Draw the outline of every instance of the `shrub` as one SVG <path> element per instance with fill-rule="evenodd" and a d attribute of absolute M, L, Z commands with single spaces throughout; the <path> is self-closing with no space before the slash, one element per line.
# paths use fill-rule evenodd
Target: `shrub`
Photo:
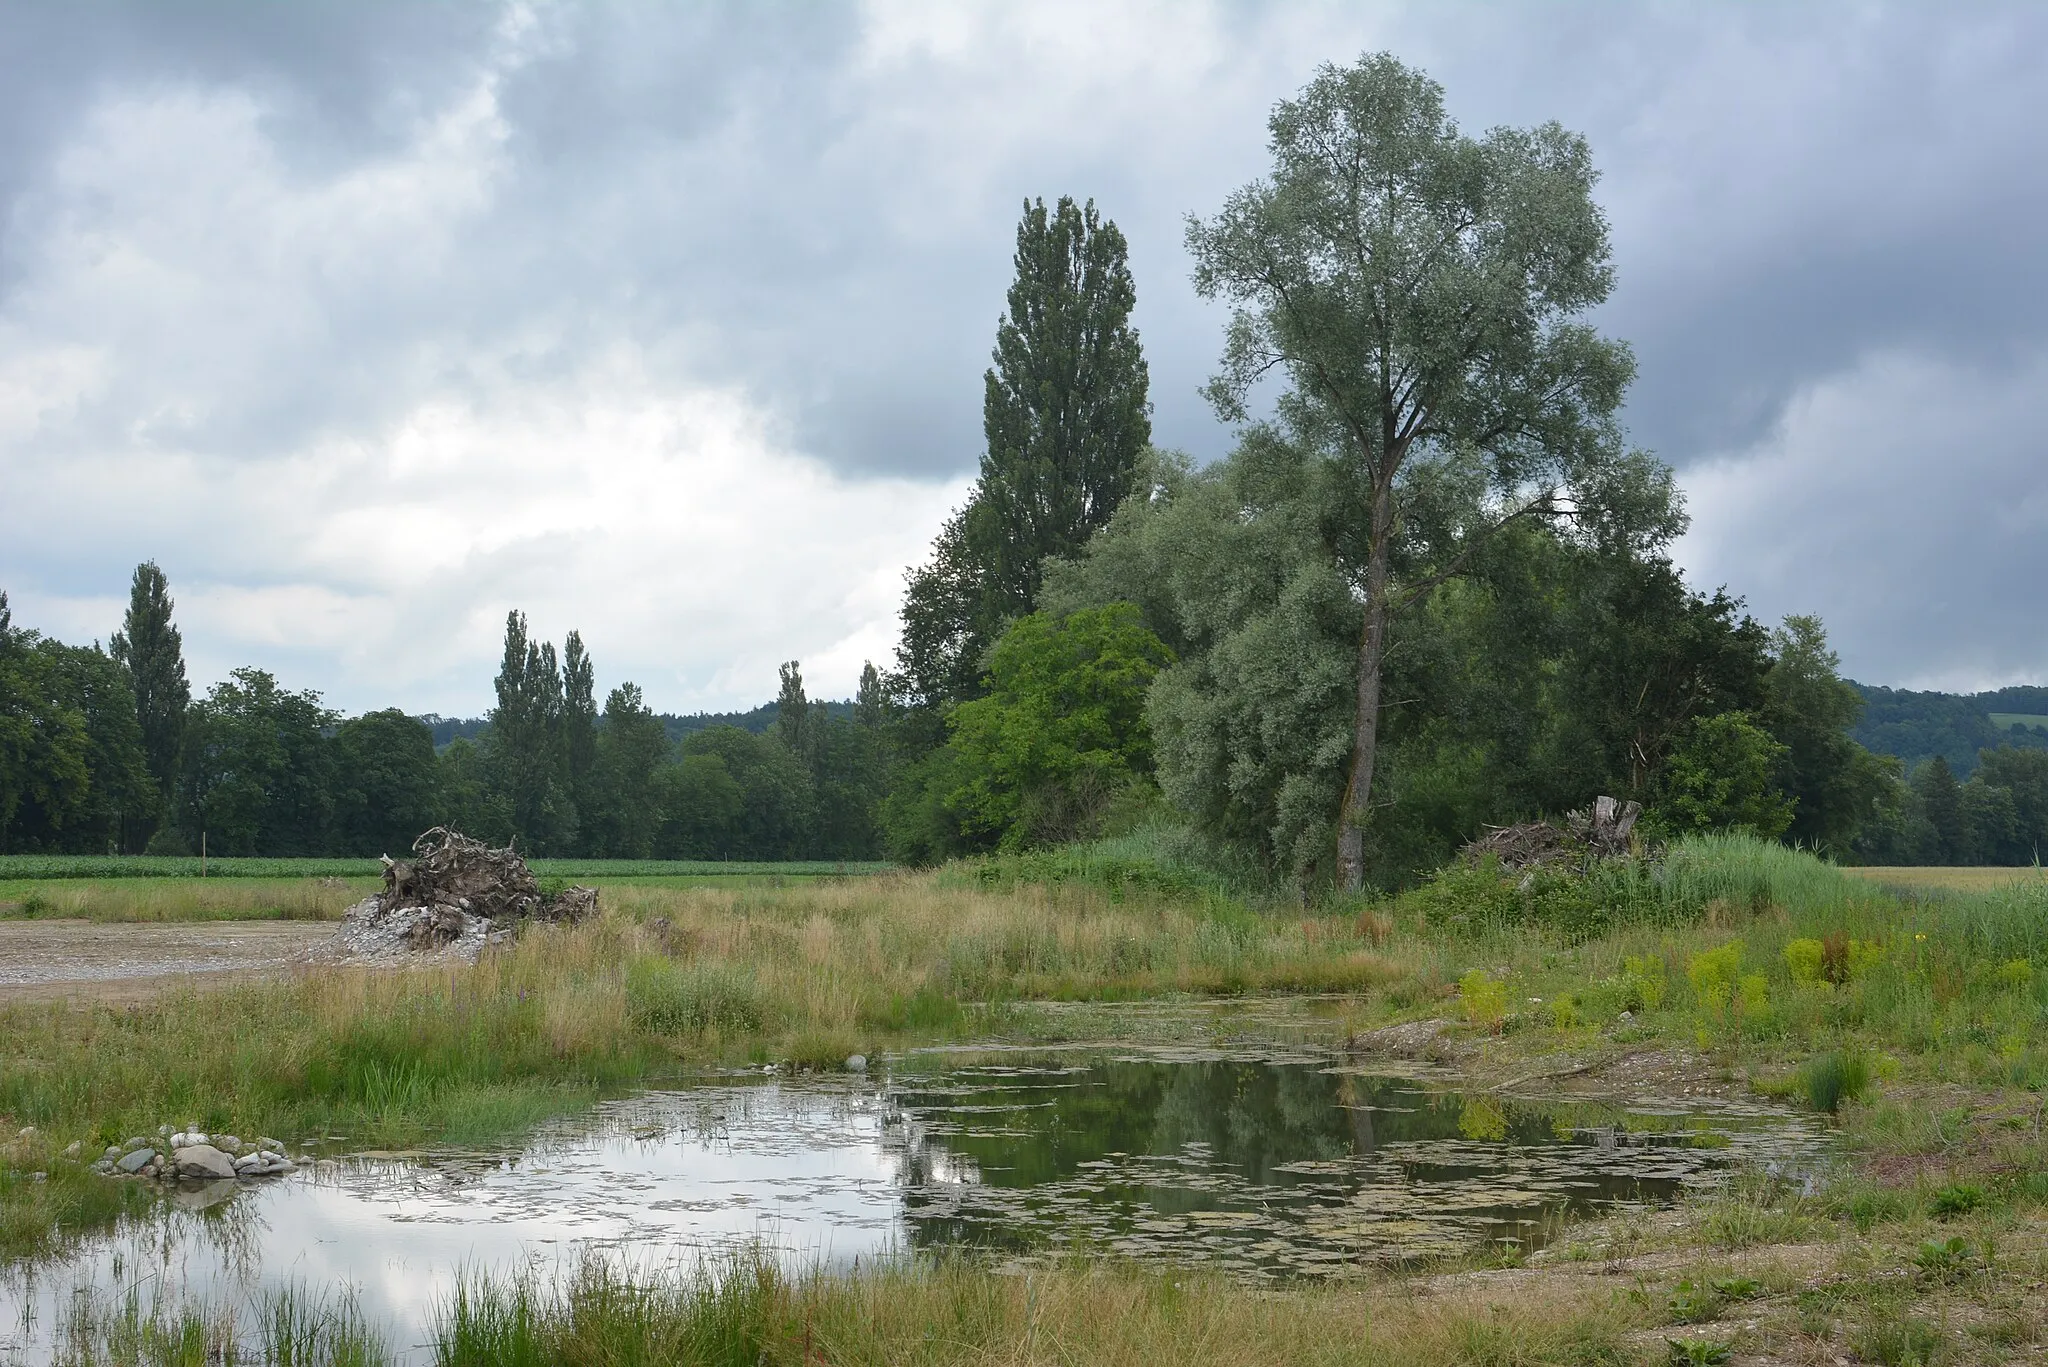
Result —
<path fill-rule="evenodd" d="M 1978 1208 L 1984 1200 L 1984 1192 L 1981 1187 L 1966 1183 L 1954 1183 L 1935 1191 L 1930 1201 L 1930 1211 L 1938 1217 L 1949 1217 L 1968 1213 Z"/>
<path fill-rule="evenodd" d="M 1744 945 L 1740 939 L 1733 939 L 1715 949 L 1693 954 L 1688 960 L 1687 975 L 1701 1004 L 1717 1010 L 1727 1007 L 1734 998 L 1740 976 Z"/>
<path fill-rule="evenodd" d="M 1506 981 L 1492 977 L 1482 969 L 1472 969 L 1459 980 L 1460 1005 L 1469 1023 L 1498 1033 L 1507 1015 L 1508 995 Z"/>
<path fill-rule="evenodd" d="M 1859 1100 L 1872 1083 L 1873 1071 L 1869 1058 L 1860 1051 L 1852 1049 L 1839 1049 L 1810 1059 L 1800 1073 L 1800 1079 L 1811 1109 L 1832 1114 L 1837 1112 L 1842 1102 Z"/>

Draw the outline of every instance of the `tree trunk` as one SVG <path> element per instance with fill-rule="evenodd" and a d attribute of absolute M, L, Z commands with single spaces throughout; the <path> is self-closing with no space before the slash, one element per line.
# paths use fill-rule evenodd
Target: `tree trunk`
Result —
<path fill-rule="evenodd" d="M 1337 852 L 1342 884 L 1347 893 L 1361 890 L 1364 877 L 1363 828 L 1367 817 L 1375 762 L 1381 686 L 1389 622 L 1389 542 L 1392 525 L 1392 492 L 1389 481 L 1382 481 L 1373 489 L 1372 526 L 1367 565 L 1365 617 L 1359 654 L 1353 760 L 1340 814 Z"/>

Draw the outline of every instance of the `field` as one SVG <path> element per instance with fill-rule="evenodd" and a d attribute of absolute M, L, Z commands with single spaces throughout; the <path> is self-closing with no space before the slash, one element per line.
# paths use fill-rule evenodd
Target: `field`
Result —
<path fill-rule="evenodd" d="M 1653 1090 L 1678 1081 L 1832 1114 L 1849 1162 L 1818 1192 L 1765 1176 L 1674 1212 L 1587 1224 L 1532 1258 L 1420 1267 L 1343 1285 L 1260 1291 L 1208 1277 L 1089 1262 L 1011 1276 L 971 1261 L 904 1264 L 833 1278 L 742 1267 L 720 1281 L 627 1287 L 599 1263 L 559 1286 L 475 1282 L 447 1318 L 437 1361 L 1626 1363 L 1736 1361 L 1992 1362 L 2025 1358 L 2048 1345 L 2038 1287 L 2048 1272 L 2048 886 L 2036 878 L 1916 883 L 1737 838 L 1683 843 L 1661 869 L 1524 887 L 1472 870 L 1392 901 L 1302 909 L 1256 903 L 1224 880 L 1126 846 L 910 873 L 696 886 L 607 882 L 601 918 L 576 929 L 542 928 L 477 967 L 311 975 L 171 992 L 119 1011 L 60 1004 L 0 1007 L 0 1133 L 36 1129 L 0 1154 L 0 1259 L 43 1257 L 112 1220 L 138 1196 L 57 1158 L 73 1139 L 97 1147 L 173 1113 L 241 1133 L 346 1133 L 377 1147 L 500 1136 L 610 1091 L 720 1063 L 816 1068 L 917 1043 L 1098 1038 L 1123 1002 L 1269 1001 L 1294 1036 L 1369 1052 L 1376 1029 L 1398 1022 L 1441 1021 L 1443 1058 L 1478 1091 L 1504 1083 Z M 81 1330 L 80 1361 L 198 1361 L 219 1321 L 151 1323 L 110 1305 Z M 328 1347 L 290 1361 L 354 1361 L 343 1302 L 322 1293 L 307 1333 Z M 200 1017 L 235 1023 L 213 1049 L 189 1049 L 178 1023 Z M 197 1342 L 189 1360 L 135 1345 Z"/>
<path fill-rule="evenodd" d="M 2048 715 L 2036 714 L 2008 713 L 1992 712 L 1989 716 L 1994 725 L 2004 729 L 2010 729 L 2017 726 L 2034 727 L 2048 727 Z"/>
<path fill-rule="evenodd" d="M 1853 866 L 1843 869 L 1844 873 L 1907 892 L 1949 891 L 1954 892 L 1986 892 L 2005 888 L 2048 885 L 2048 880 L 2040 868 L 1981 866 L 1939 866 L 1907 867 Z"/>

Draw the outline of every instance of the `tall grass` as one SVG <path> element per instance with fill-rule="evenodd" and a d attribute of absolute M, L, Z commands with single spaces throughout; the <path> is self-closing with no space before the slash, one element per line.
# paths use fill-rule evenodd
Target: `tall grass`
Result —
<path fill-rule="evenodd" d="M 77 879 L 37 882 L 0 882 L 0 918 L 45 919 L 82 919 L 103 922 L 183 922 L 229 920 L 338 920 L 350 905 L 382 886 L 377 878 L 217 879 L 141 878 L 95 881 Z"/>
<path fill-rule="evenodd" d="M 114 1301 L 104 1295 L 75 1297 L 61 1330 L 56 1361 L 67 1367 L 382 1367 L 393 1359 L 381 1336 L 367 1324 L 353 1295 L 346 1292 L 318 1291 L 294 1284 L 261 1293 L 246 1304 L 150 1297 L 147 1301 L 137 1288 Z"/>
<path fill-rule="evenodd" d="M 1282 1292 L 1248 1287 L 1196 1270 L 1153 1271 L 1117 1264 L 1082 1265 L 1004 1275 L 961 1260 L 893 1264 L 847 1276 L 782 1274 L 770 1262 L 743 1258 L 722 1268 L 681 1271 L 637 1283 L 600 1264 L 585 1263 L 562 1289 L 537 1288 L 530 1279 L 468 1279 L 444 1312 L 435 1350 L 440 1367 L 555 1363 L 674 1364 L 973 1364 L 1241 1364 L 1554 1364 L 1625 1361 L 1625 1336 L 1647 1318 L 1635 1302 L 1553 1287 L 1506 1289 L 1448 1286 L 1427 1298 L 1351 1284 L 1306 1285 Z"/>

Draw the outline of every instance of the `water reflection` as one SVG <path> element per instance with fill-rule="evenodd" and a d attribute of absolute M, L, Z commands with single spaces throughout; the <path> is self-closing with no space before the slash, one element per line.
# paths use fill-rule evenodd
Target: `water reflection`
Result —
<path fill-rule="evenodd" d="M 970 1246 L 1009 1260 L 1097 1250 L 1143 1259 L 1206 1262 L 1251 1279 L 1333 1275 L 1377 1261 L 1464 1250 L 1483 1239 L 1539 1240 L 1546 1216 L 1562 1209 L 1665 1199 L 1744 1160 L 1798 1161 L 1817 1147 L 1816 1131 L 1785 1115 L 1734 1104 L 1573 1103 L 1465 1094 L 1444 1080 L 1364 1075 L 1312 1053 L 1012 1052 L 916 1055 L 869 1079 L 728 1079 L 619 1099 L 541 1129 L 519 1148 L 348 1156 L 259 1189 L 195 1188 L 88 1244 L 70 1262 L 0 1275 L 0 1363 L 48 1361 L 66 1303 L 78 1287 L 229 1302 L 270 1286 L 355 1287 L 368 1318 L 419 1359 L 434 1311 L 464 1269 L 552 1271 L 591 1247 L 644 1269 L 741 1244 L 765 1243 L 798 1262 L 838 1264 L 904 1250 Z"/>
<path fill-rule="evenodd" d="M 915 1247 L 970 1245 L 1018 1254 L 1093 1247 L 1128 1256 L 1213 1262 L 1244 1276 L 1326 1275 L 1359 1264 L 1464 1251 L 1481 1239 L 1537 1243 L 1557 1212 L 1670 1200 L 1684 1183 L 1709 1181 L 1736 1160 L 1796 1161 L 1819 1143 L 1813 1131 L 1777 1113 L 1730 1103 L 1674 1107 L 1559 1102 L 1465 1094 L 1436 1082 L 1352 1073 L 1321 1063 L 1123 1057 L 1088 1064 L 1018 1057 L 954 1067 L 928 1082 L 899 1074 L 906 1226 Z"/>

